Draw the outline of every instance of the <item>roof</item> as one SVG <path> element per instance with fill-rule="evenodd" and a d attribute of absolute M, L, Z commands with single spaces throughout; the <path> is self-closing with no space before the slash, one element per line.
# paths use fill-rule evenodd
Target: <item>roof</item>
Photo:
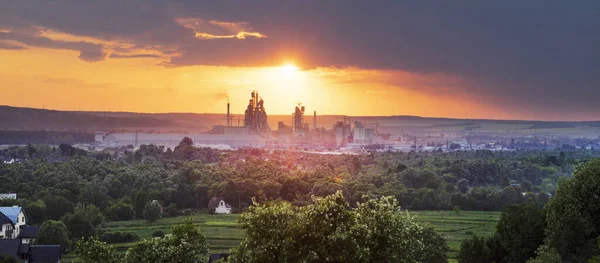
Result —
<path fill-rule="evenodd" d="M 6 216 L 2 213 L 0 213 L 0 226 L 4 225 L 5 224 L 9 224 L 9 223 L 14 225 L 14 224 L 11 219 Z"/>
<path fill-rule="evenodd" d="M 211 199 L 208 204 L 208 208 L 217 208 L 219 205 L 220 201 L 224 200 L 221 198 L 214 197 L 212 198 Z"/>
<path fill-rule="evenodd" d="M 0 254 L 9 255 L 14 257 L 18 257 L 19 248 L 21 241 L 20 239 L 0 239 Z"/>
<path fill-rule="evenodd" d="M 36 238 L 37 235 L 39 231 L 39 227 L 28 226 L 24 226 L 19 235 L 20 238 Z"/>
<path fill-rule="evenodd" d="M 25 244 L 21 243 L 19 246 L 19 248 L 18 253 L 21 254 L 25 254 L 29 253 L 29 246 L 30 246 L 29 244 Z"/>
<path fill-rule="evenodd" d="M 60 245 L 30 245 L 29 254 L 30 257 L 29 262 L 57 262 L 61 260 Z"/>
<path fill-rule="evenodd" d="M 17 219 L 19 214 L 22 210 L 22 207 L 16 206 L 12 206 L 14 207 L 0 207 L 0 213 L 4 214 L 7 217 L 15 224 L 17 223 Z"/>

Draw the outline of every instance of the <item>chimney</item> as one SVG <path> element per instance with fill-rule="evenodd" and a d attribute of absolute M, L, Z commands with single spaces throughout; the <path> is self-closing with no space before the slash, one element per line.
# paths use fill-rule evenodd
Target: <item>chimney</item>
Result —
<path fill-rule="evenodd" d="M 315 131 L 317 128 L 317 115 L 315 110 L 314 112 L 314 114 L 313 123 L 314 121 L 313 126 L 315 127 L 313 127 Z"/>
<path fill-rule="evenodd" d="M 227 103 L 227 127 L 230 127 L 230 103 Z"/>

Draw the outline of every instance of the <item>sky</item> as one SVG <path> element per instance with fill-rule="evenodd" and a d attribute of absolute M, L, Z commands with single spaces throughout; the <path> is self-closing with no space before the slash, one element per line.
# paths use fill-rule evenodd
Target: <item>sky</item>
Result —
<path fill-rule="evenodd" d="M 600 0 L 556 1 L 558 0 L 504 1 L 399 1 L 310 0 L 294 1 L 269 0 L 179 1 L 144 0 L 64 1 L 39 0 L 21 1 L 0 0 L 0 105 L 67 110 L 222 113 L 228 101 L 234 113 L 243 113 L 252 90 L 258 90 L 269 114 L 291 114 L 298 103 L 321 114 L 362 115 L 408 115 L 463 118 L 558 120 L 600 120 Z"/>

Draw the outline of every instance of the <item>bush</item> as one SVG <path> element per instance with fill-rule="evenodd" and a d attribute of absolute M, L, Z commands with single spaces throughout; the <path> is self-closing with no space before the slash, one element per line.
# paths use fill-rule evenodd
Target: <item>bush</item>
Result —
<path fill-rule="evenodd" d="M 467 231 L 466 230 L 465 235 L 472 235 L 475 234 L 471 231 Z"/>
<path fill-rule="evenodd" d="M 152 233 L 152 237 L 157 238 L 157 237 L 159 238 L 163 238 L 165 235 L 163 231 L 161 230 L 156 230 Z"/>
<path fill-rule="evenodd" d="M 175 217 L 181 215 L 181 210 L 179 210 L 177 206 L 173 203 L 170 204 L 170 205 L 166 207 L 165 211 L 165 215 L 168 217 Z"/>
<path fill-rule="evenodd" d="M 124 243 L 135 242 L 140 240 L 140 237 L 134 232 L 121 232 L 118 231 L 114 232 L 107 232 L 101 235 L 100 241 L 105 242 L 110 244 L 113 243 Z"/>

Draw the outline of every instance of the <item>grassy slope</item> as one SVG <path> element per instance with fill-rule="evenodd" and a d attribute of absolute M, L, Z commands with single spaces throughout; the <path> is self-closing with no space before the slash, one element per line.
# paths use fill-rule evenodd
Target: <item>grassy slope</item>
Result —
<path fill-rule="evenodd" d="M 238 226 L 236 222 L 237 215 L 211 215 L 203 213 L 199 213 L 191 216 L 183 216 L 171 218 L 165 218 L 153 223 L 149 223 L 143 220 L 125 221 L 112 222 L 107 225 L 111 231 L 131 231 L 135 232 L 143 239 L 151 237 L 153 231 L 160 229 L 167 233 L 169 232 L 172 225 L 179 224 L 190 218 L 192 219 L 194 224 L 200 227 L 201 231 L 207 238 L 210 247 L 211 253 L 226 251 L 240 243 L 244 237 L 244 233 Z M 449 255 L 450 262 L 454 262 L 462 240 L 471 237 L 465 232 L 470 231 L 479 236 L 488 236 L 494 233 L 496 223 L 499 219 L 500 213 L 496 212 L 462 211 L 458 216 L 449 211 L 410 211 L 410 215 L 415 216 L 417 221 L 426 222 L 430 223 L 440 232 L 445 236 L 451 251 Z M 123 252 L 133 245 L 133 243 L 124 243 L 120 244 L 114 244 L 118 251 Z M 65 255 L 66 262 L 73 258 L 74 254 Z"/>

